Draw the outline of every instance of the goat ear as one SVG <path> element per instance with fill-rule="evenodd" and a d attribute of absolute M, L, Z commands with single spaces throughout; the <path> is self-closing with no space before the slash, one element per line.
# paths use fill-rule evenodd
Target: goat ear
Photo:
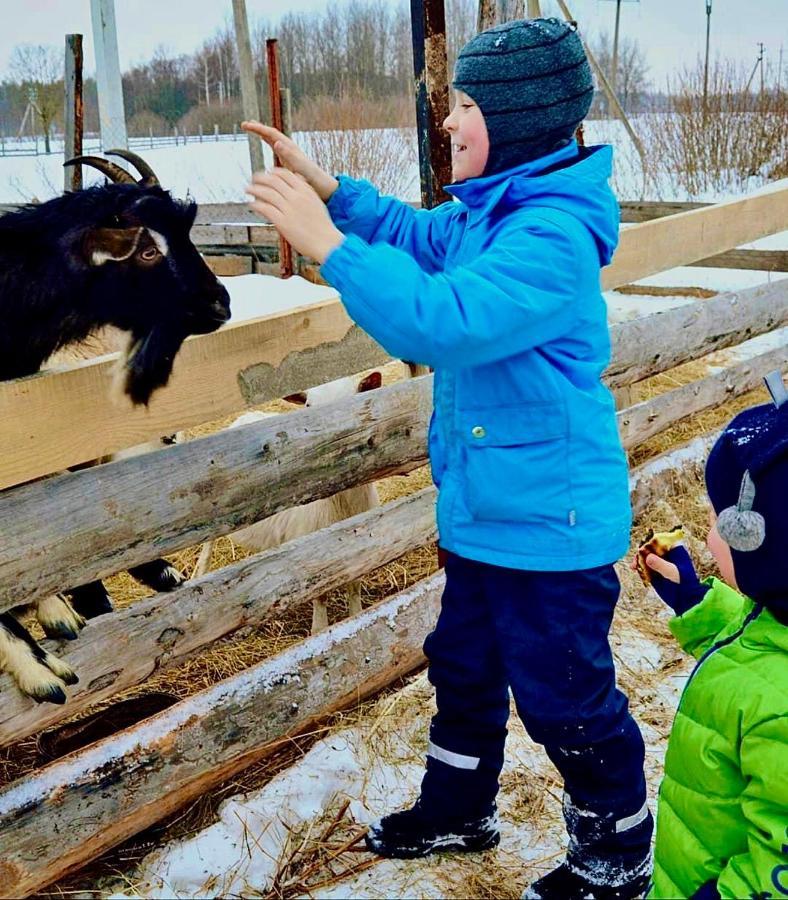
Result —
<path fill-rule="evenodd" d="M 87 265 L 96 267 L 110 261 L 117 262 L 129 259 L 137 249 L 145 229 L 141 227 L 133 228 L 97 228 L 89 230 L 82 239 L 81 253 L 83 260 Z"/>
<path fill-rule="evenodd" d="M 380 388 L 382 383 L 382 374 L 378 371 L 373 371 L 363 379 L 359 383 L 357 387 L 357 393 L 360 393 Z"/>
<path fill-rule="evenodd" d="M 307 400 L 307 396 L 305 392 L 299 392 L 287 396 L 283 398 L 284 400 L 294 404 L 302 405 L 306 405 Z"/>

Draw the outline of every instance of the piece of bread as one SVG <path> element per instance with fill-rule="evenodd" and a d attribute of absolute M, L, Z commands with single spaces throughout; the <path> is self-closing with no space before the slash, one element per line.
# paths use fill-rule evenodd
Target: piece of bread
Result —
<path fill-rule="evenodd" d="M 671 531 L 654 533 L 651 529 L 646 537 L 645 541 L 638 549 L 635 560 L 635 568 L 646 586 L 651 586 L 651 571 L 646 563 L 646 558 L 651 554 L 663 557 L 685 538 L 682 525 L 676 525 Z"/>

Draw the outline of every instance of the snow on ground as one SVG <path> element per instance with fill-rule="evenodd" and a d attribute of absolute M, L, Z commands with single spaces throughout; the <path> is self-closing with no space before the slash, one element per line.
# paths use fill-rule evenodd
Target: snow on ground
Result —
<path fill-rule="evenodd" d="M 317 304 L 338 298 L 338 292 L 330 286 L 314 284 L 299 276 L 293 276 L 286 280 L 273 276 L 258 274 L 220 277 L 219 281 L 225 286 L 230 295 L 231 319 L 229 325 L 245 321 L 262 316 Z"/>

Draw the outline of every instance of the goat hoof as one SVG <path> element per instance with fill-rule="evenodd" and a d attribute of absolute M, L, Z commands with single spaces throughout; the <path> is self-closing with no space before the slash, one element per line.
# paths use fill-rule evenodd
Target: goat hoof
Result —
<path fill-rule="evenodd" d="M 47 686 L 41 685 L 28 694 L 37 703 L 41 703 L 48 702 L 60 705 L 66 704 L 66 695 L 62 688 L 58 685 L 53 683 Z"/>
<path fill-rule="evenodd" d="M 72 685 L 78 683 L 79 679 L 77 675 L 72 668 L 52 654 L 46 652 L 42 663 L 59 679 L 67 685 Z"/>
<path fill-rule="evenodd" d="M 84 618 L 80 615 L 62 595 L 54 595 L 39 601 L 37 609 L 37 618 L 47 636 L 52 639 L 67 640 L 75 640 L 86 623 Z"/>
<path fill-rule="evenodd" d="M 172 566 L 168 566 L 161 574 L 158 586 L 158 590 L 164 592 L 170 591 L 184 583 L 188 579 L 178 570 Z"/>
<path fill-rule="evenodd" d="M 137 566 L 129 570 L 133 577 L 147 586 L 158 592 L 168 592 L 183 584 L 187 579 L 179 570 L 165 560 L 161 559 Z"/>
<path fill-rule="evenodd" d="M 17 673 L 12 673 L 21 692 L 30 697 L 37 703 L 48 702 L 63 705 L 66 701 L 66 695 L 63 689 L 64 684 L 57 674 L 50 670 L 42 664 L 34 663 L 32 669 L 19 674 L 23 677 L 18 677 Z"/>

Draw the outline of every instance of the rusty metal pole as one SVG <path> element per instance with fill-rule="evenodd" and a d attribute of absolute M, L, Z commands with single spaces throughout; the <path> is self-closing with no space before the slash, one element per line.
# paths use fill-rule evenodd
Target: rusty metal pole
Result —
<path fill-rule="evenodd" d="M 83 139 L 83 51 L 81 34 L 67 34 L 65 38 L 65 78 L 64 141 L 64 160 L 82 155 Z M 64 191 L 79 191 L 82 187 L 82 168 L 79 164 L 65 168 L 64 177 Z"/>
<path fill-rule="evenodd" d="M 416 99 L 417 125 L 422 205 L 427 210 L 452 199 L 442 188 L 451 181 L 451 158 L 450 139 L 441 126 L 449 111 L 448 81 L 444 0 L 411 0 L 411 19 Z"/>
<path fill-rule="evenodd" d="M 283 123 L 282 94 L 280 89 L 278 43 L 277 39 L 269 38 L 266 42 L 266 52 L 269 98 L 272 126 L 280 131 L 284 131 Z M 288 278 L 293 275 L 293 257 L 291 245 L 280 236 L 279 242 L 280 264 L 280 278 Z M 276 166 L 281 165 L 279 160 L 274 154 L 274 162 Z"/>

